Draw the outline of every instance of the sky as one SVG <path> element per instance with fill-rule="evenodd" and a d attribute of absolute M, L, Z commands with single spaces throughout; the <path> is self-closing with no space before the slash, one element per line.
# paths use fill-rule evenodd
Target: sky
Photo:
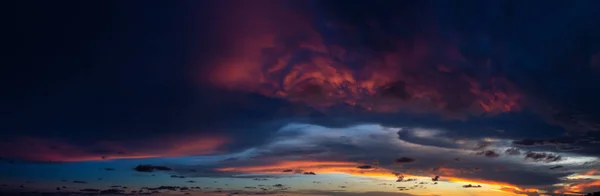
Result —
<path fill-rule="evenodd" d="M 14 1 L 2 6 L 2 57 L 0 114 L 0 193 L 8 195 L 188 195 L 209 196 L 242 195 L 330 196 L 505 196 L 578 195 L 600 191 L 600 64 L 600 2 L 591 0 L 566 1 L 470 0 L 324 0 L 70 1 Z"/>

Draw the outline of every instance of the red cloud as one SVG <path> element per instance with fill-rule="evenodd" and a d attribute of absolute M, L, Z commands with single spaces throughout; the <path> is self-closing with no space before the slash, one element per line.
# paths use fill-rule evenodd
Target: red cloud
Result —
<path fill-rule="evenodd" d="M 88 161 L 108 159 L 130 159 L 141 158 L 164 157 L 172 157 L 192 155 L 199 155 L 216 152 L 219 148 L 228 141 L 226 138 L 218 137 L 189 137 L 183 138 L 167 137 L 160 140 L 152 139 L 127 142 L 99 142 L 79 146 L 75 144 L 53 139 L 45 139 L 24 137 L 12 141 L 0 144 L 0 156 L 14 158 L 36 161 L 67 162 L 78 161 Z"/>
<path fill-rule="evenodd" d="M 324 108 L 341 104 L 381 112 L 390 112 L 406 109 L 414 111 L 467 111 L 477 113 L 498 113 L 519 110 L 520 96 L 509 82 L 500 77 L 487 77 L 483 79 L 461 71 L 459 65 L 470 64 L 478 72 L 490 72 L 490 62 L 473 62 L 464 58 L 457 47 L 452 44 L 427 35 L 408 40 L 389 38 L 389 43 L 397 49 L 391 50 L 378 50 L 370 48 L 346 47 L 339 44 L 329 43 L 313 28 L 311 16 L 285 8 L 284 1 L 259 1 L 260 3 L 247 3 L 222 10 L 226 15 L 217 16 L 222 24 L 225 52 L 214 62 L 214 66 L 207 70 L 211 83 L 219 87 L 240 91 L 253 92 L 272 97 L 286 99 L 292 102 L 303 103 L 316 108 Z M 343 30 L 348 37 L 360 37 L 353 27 L 331 22 L 328 27 L 337 30 Z M 377 31 L 379 26 L 372 24 L 373 31 Z"/>

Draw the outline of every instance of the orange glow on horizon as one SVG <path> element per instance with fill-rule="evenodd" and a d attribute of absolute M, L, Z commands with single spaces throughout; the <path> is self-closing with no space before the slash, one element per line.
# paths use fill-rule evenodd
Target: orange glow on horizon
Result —
<path fill-rule="evenodd" d="M 304 160 L 300 161 L 282 161 L 271 165 L 239 167 L 231 168 L 218 168 L 217 171 L 230 172 L 236 172 L 260 174 L 291 174 L 300 169 L 303 172 L 315 172 L 317 175 L 322 174 L 343 173 L 357 176 L 378 177 L 395 178 L 395 176 L 391 170 L 378 168 L 362 169 L 356 167 L 362 164 L 351 162 L 325 161 L 313 161 Z M 282 172 L 285 170 L 292 170 L 292 172 Z"/>
<path fill-rule="evenodd" d="M 304 172 L 315 172 L 317 175 L 322 174 L 345 173 L 353 176 L 374 177 L 389 178 L 394 179 L 398 177 L 392 171 L 385 169 L 358 169 L 357 166 L 362 164 L 352 162 L 318 161 L 310 161 L 305 160 L 301 161 L 283 161 L 269 165 L 259 166 L 237 167 L 220 168 L 215 170 L 225 172 L 240 172 L 250 174 L 285 174 L 284 170 L 288 169 L 293 171 L 287 173 L 291 174 L 296 170 L 301 170 Z M 509 183 L 493 181 L 481 179 L 471 179 L 449 176 L 442 176 L 440 182 L 445 182 L 456 183 L 458 188 L 463 185 L 469 184 L 478 185 L 482 185 L 487 191 L 487 189 L 510 194 L 526 195 L 528 193 L 540 193 L 541 191 L 537 189 L 523 188 Z M 412 178 L 431 179 L 432 176 L 424 176 L 418 175 L 402 174 L 405 178 Z M 454 171 L 450 169 L 444 169 L 447 170 L 446 175 Z M 441 167 L 438 172 L 444 170 Z"/>

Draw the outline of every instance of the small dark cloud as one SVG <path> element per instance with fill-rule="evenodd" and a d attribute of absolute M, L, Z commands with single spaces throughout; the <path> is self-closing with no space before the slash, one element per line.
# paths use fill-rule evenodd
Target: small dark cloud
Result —
<path fill-rule="evenodd" d="M 293 170 L 291 169 L 286 169 L 281 172 L 287 172 L 285 173 L 289 172 L 293 172 Z"/>
<path fill-rule="evenodd" d="M 116 169 L 112 168 L 104 168 L 105 171 L 113 171 Z"/>
<path fill-rule="evenodd" d="M 181 187 L 177 186 L 161 186 L 152 188 L 144 187 L 141 189 L 145 189 L 151 191 L 155 191 L 164 190 L 175 191 L 179 189 Z"/>
<path fill-rule="evenodd" d="M 530 146 L 543 145 L 545 144 L 545 140 L 536 140 L 528 139 L 524 139 L 522 140 L 517 140 L 513 141 L 513 145 L 522 146 Z"/>
<path fill-rule="evenodd" d="M 153 172 L 154 170 L 165 171 L 171 171 L 171 168 L 170 168 L 163 166 L 144 165 L 143 165 L 139 165 L 133 169 L 136 171 L 141 172 Z"/>
<path fill-rule="evenodd" d="M 535 146 L 554 145 L 566 145 L 575 143 L 576 140 L 569 138 L 560 138 L 558 139 L 549 139 L 545 140 L 539 139 L 529 139 L 517 140 L 513 141 L 513 145 L 522 146 Z"/>
<path fill-rule="evenodd" d="M 102 190 L 101 189 L 100 194 L 123 194 L 124 192 L 124 190 L 116 189 L 109 189 L 105 190 Z"/>
<path fill-rule="evenodd" d="M 436 177 L 432 178 L 432 181 L 438 181 L 439 180 L 439 176 L 434 176 Z"/>
<path fill-rule="evenodd" d="M 98 192 L 101 190 L 97 189 L 81 189 L 80 192 Z"/>
<path fill-rule="evenodd" d="M 556 166 L 550 168 L 548 168 L 552 170 L 562 168 L 565 166 L 558 165 Z"/>
<path fill-rule="evenodd" d="M 356 167 L 359 169 L 369 169 L 374 168 L 372 166 L 368 165 L 361 165 Z"/>
<path fill-rule="evenodd" d="M 418 181 L 416 180 L 418 179 L 414 178 L 405 179 L 404 176 L 398 176 L 398 180 L 397 178 L 396 182 L 407 182 Z"/>
<path fill-rule="evenodd" d="M 169 177 L 174 178 L 185 178 L 185 176 L 179 175 L 172 175 Z"/>
<path fill-rule="evenodd" d="M 305 172 L 302 174 L 307 175 L 317 175 L 313 172 Z"/>
<path fill-rule="evenodd" d="M 490 150 L 485 150 L 487 151 L 481 151 L 476 153 L 476 155 L 482 155 L 486 157 L 495 158 L 499 156 L 499 154 L 494 151 Z"/>
<path fill-rule="evenodd" d="M 556 147 L 558 148 L 557 149 L 561 151 L 575 151 L 585 149 L 581 146 L 577 146 L 567 145 L 560 145 Z"/>
<path fill-rule="evenodd" d="M 505 150 L 505 154 L 510 155 L 519 155 L 521 154 L 520 149 L 516 148 L 510 148 Z"/>
<path fill-rule="evenodd" d="M 537 162 L 554 162 L 563 160 L 563 158 L 559 155 L 557 155 L 549 153 L 537 152 L 530 151 L 525 153 L 525 159 L 528 159 Z"/>
<path fill-rule="evenodd" d="M 396 163 L 411 163 L 415 161 L 415 159 L 407 157 L 400 157 L 402 158 L 398 158 L 393 161 Z"/>
<path fill-rule="evenodd" d="M 85 181 L 80 181 L 74 180 L 76 181 L 72 181 L 73 183 L 86 184 L 88 183 Z"/>
<path fill-rule="evenodd" d="M 466 188 L 480 188 L 483 186 L 479 185 L 475 185 L 469 184 L 468 185 L 464 185 L 461 187 Z"/>

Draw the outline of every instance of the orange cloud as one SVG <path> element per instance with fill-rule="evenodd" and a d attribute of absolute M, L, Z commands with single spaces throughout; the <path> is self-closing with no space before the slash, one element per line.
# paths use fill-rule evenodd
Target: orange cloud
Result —
<path fill-rule="evenodd" d="M 528 188 L 522 188 L 516 185 L 503 182 L 493 181 L 482 179 L 477 179 L 469 178 L 471 179 L 456 177 L 445 177 L 446 181 L 453 182 L 463 184 L 475 184 L 482 185 L 482 187 L 487 188 L 485 187 L 495 190 L 507 193 L 515 194 L 520 195 L 526 195 L 536 193 L 542 193 L 542 191 L 538 189 Z"/>
<path fill-rule="evenodd" d="M 600 180 L 598 180 L 596 174 L 598 170 L 596 169 L 591 169 L 589 171 L 568 177 L 568 179 L 574 180 L 576 182 L 567 183 L 566 182 L 561 190 L 556 190 L 560 193 L 567 193 L 571 192 L 574 193 L 583 192 L 587 189 L 591 187 L 600 187 Z M 594 178 L 589 178 L 591 177 L 596 177 Z"/>
<path fill-rule="evenodd" d="M 591 180 L 593 181 L 586 182 L 582 182 L 571 184 L 564 186 L 563 191 L 568 192 L 584 192 L 586 188 L 593 187 L 600 187 L 600 180 Z"/>
<path fill-rule="evenodd" d="M 0 155 L 7 157 L 17 158 L 34 161 L 66 162 L 87 161 L 91 161 L 107 159 L 131 159 L 161 157 L 173 157 L 191 155 L 199 155 L 214 152 L 229 140 L 225 138 L 219 137 L 199 137 L 177 138 L 165 138 L 161 141 L 150 140 L 138 141 L 130 141 L 134 146 L 116 142 L 100 142 L 79 146 L 59 140 L 24 137 L 13 141 L 0 144 L 1 150 Z M 105 153 L 98 153 L 99 151 Z"/>
<path fill-rule="evenodd" d="M 285 9 L 281 1 L 261 1 L 257 5 L 249 3 L 231 8 L 222 8 L 232 10 L 222 11 L 228 15 L 216 16 L 222 18 L 224 42 L 227 49 L 208 71 L 211 83 L 219 87 L 242 91 L 256 92 L 267 96 L 280 98 L 318 108 L 322 108 L 340 104 L 359 107 L 367 110 L 385 112 L 397 111 L 402 108 L 417 110 L 468 110 L 476 112 L 498 113 L 519 110 L 520 97 L 508 81 L 498 78 L 479 80 L 461 73 L 450 65 L 441 65 L 429 66 L 426 62 L 431 58 L 430 53 L 441 51 L 446 54 L 437 57 L 449 62 L 466 63 L 459 50 L 453 45 L 428 40 L 424 37 L 411 40 L 390 40 L 399 49 L 386 51 L 360 51 L 325 42 L 321 36 L 311 25 L 311 16 Z M 330 23 L 329 28 L 346 28 L 348 36 L 357 36 L 351 27 Z M 484 62 L 480 67 L 485 70 L 489 66 L 489 62 Z M 364 62 L 362 66 L 349 65 L 357 61 Z M 457 74 L 452 77 L 447 74 Z"/>
<path fill-rule="evenodd" d="M 591 170 L 583 174 L 583 175 L 588 176 L 594 175 L 597 171 L 597 169 L 591 169 Z"/>
<path fill-rule="evenodd" d="M 284 170 L 288 169 L 295 170 L 300 170 L 308 172 L 314 172 L 317 174 L 344 173 L 352 175 L 360 176 L 383 177 L 396 177 L 391 170 L 380 168 L 363 169 L 357 168 L 361 164 L 353 162 L 318 161 L 300 160 L 302 161 L 282 161 L 270 165 L 256 166 L 249 166 L 237 167 L 221 168 L 215 169 L 219 171 L 248 173 L 261 174 L 285 174 Z"/>

